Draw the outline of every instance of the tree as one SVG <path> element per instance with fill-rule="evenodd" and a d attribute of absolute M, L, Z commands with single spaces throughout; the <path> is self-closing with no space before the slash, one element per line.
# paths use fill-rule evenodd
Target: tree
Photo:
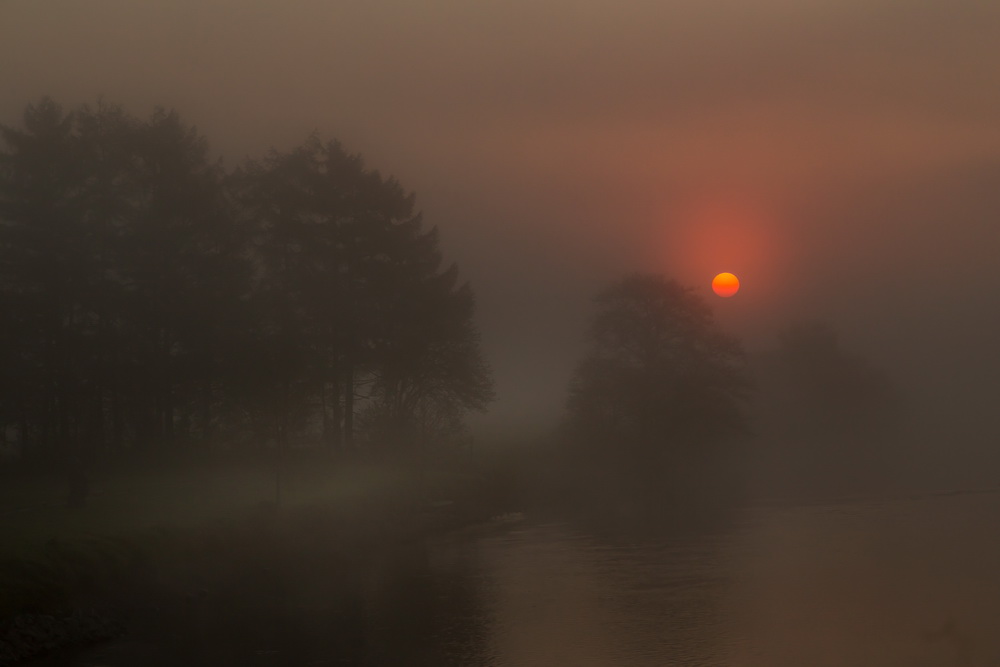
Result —
<path fill-rule="evenodd" d="M 7 327 L 6 366 L 15 372 L 16 390 L 3 400 L 5 421 L 17 420 L 22 444 L 31 441 L 41 450 L 90 455 L 102 448 L 171 440 L 176 426 L 198 411 L 202 436 L 210 431 L 212 387 L 219 384 L 219 361 L 226 357 L 222 340 L 246 282 L 239 240 L 220 185 L 221 169 L 207 159 L 207 142 L 173 112 L 158 111 L 147 121 L 138 121 L 118 107 L 101 104 L 65 113 L 59 105 L 47 99 L 26 108 L 21 128 L 1 128 L 6 149 L 0 156 L 0 284 Z"/>
<path fill-rule="evenodd" d="M 796 493 L 853 493 L 873 483 L 883 483 L 888 470 L 888 445 L 898 426 L 901 404 L 899 393 L 888 376 L 862 357 L 845 350 L 835 328 L 825 321 L 806 321 L 791 324 L 779 333 L 777 347 L 764 356 L 758 373 L 761 385 L 758 426 L 765 438 L 762 454 L 769 457 L 765 472 L 771 474 L 779 470 L 788 478 L 781 483 Z"/>
<path fill-rule="evenodd" d="M 90 320 L 88 307 L 93 286 L 104 272 L 92 249 L 100 242 L 91 231 L 83 207 L 87 169 L 81 143 L 75 131 L 75 116 L 47 98 L 25 109 L 22 128 L 0 127 L 6 148 L 0 157 L 2 172 L 0 183 L 0 267 L 2 274 L 4 328 L 9 330 L 5 348 L 5 367 L 10 369 L 5 417 L 17 417 L 22 445 L 29 439 L 40 445 L 40 454 L 65 454 L 74 439 L 74 422 L 85 387 Z"/>
<path fill-rule="evenodd" d="M 239 236 L 224 197 L 221 166 L 209 160 L 207 140 L 172 111 L 158 110 L 145 122 L 134 121 L 126 138 L 129 151 L 129 182 L 117 185 L 118 198 L 129 203 L 129 210 L 116 226 L 116 273 L 121 288 L 122 302 L 118 312 L 118 325 L 128 340 L 121 357 L 121 376 L 132 391 L 130 420 L 143 445 L 151 441 L 172 442 L 178 422 L 191 423 L 188 413 L 197 412 L 200 434 L 210 434 L 214 384 L 218 383 L 219 361 L 224 355 L 234 308 L 245 290 L 245 270 Z"/>
<path fill-rule="evenodd" d="M 883 434 L 894 425 L 897 407 L 897 393 L 886 375 L 871 365 L 863 358 L 845 351 L 833 326 L 820 320 L 792 324 L 778 335 L 778 348 L 769 357 L 768 379 L 784 405 L 790 409 L 785 412 L 782 426 L 790 436 L 818 436 L 835 439 L 867 437 Z"/>
<path fill-rule="evenodd" d="M 315 136 L 289 152 L 274 151 L 227 176 L 209 157 L 207 140 L 172 111 L 159 110 L 143 121 L 105 103 L 68 112 L 46 98 L 26 109 L 21 127 L 0 127 L 0 356 L 6 379 L 0 387 L 0 441 L 13 424 L 21 447 L 60 459 L 158 443 L 210 438 L 218 425 L 242 436 L 248 424 L 283 447 L 319 420 L 329 444 L 351 446 L 355 414 L 366 414 L 366 428 L 384 433 L 438 433 L 458 425 L 466 410 L 483 409 L 493 393 L 473 319 L 474 296 L 453 266 L 443 266 L 436 229 L 425 229 L 412 193 L 364 164 L 360 156 Z"/>
<path fill-rule="evenodd" d="M 371 372 L 374 383 L 364 421 L 369 430 L 389 439 L 414 438 L 425 443 L 437 439 L 451 439 L 463 433 L 462 417 L 470 410 L 484 410 L 494 396 L 490 369 L 483 357 L 479 344 L 479 335 L 474 325 L 474 296 L 468 284 L 459 284 L 455 265 L 440 272 L 436 248 L 425 262 L 402 263 L 397 269 L 388 310 L 383 321 L 387 328 L 374 342 Z M 426 238 L 427 244 L 437 246 L 435 234 Z"/>
<path fill-rule="evenodd" d="M 315 135 L 289 153 L 272 151 L 263 162 L 247 162 L 234 181 L 253 233 L 258 270 L 255 294 L 261 318 L 263 370 L 258 382 L 264 402 L 276 407 L 275 430 L 282 445 L 290 428 L 302 428 L 309 419 L 305 413 L 295 425 L 290 406 L 318 402 L 326 438 L 333 447 L 353 445 L 355 412 L 364 412 L 367 429 L 376 431 L 390 422 L 411 427 L 416 413 L 457 416 L 469 409 L 481 409 L 491 397 L 491 381 L 480 351 L 473 321 L 473 296 L 467 285 L 458 285 L 456 268 L 442 269 L 436 229 L 424 230 L 421 217 L 414 209 L 414 196 L 405 192 L 398 182 L 366 167 L 359 155 L 348 153 L 339 142 L 323 142 Z"/>
<path fill-rule="evenodd" d="M 617 281 L 596 298 L 598 310 L 589 330 L 589 348 L 573 377 L 569 401 L 570 422 L 578 438 L 590 443 L 590 455 L 612 468 L 623 466 L 629 482 L 660 484 L 669 470 L 672 484 L 679 484 L 684 475 L 720 461 L 723 443 L 730 443 L 745 430 L 744 402 L 750 386 L 741 347 L 735 339 L 718 330 L 709 307 L 694 291 L 659 275 L 635 274 Z"/>

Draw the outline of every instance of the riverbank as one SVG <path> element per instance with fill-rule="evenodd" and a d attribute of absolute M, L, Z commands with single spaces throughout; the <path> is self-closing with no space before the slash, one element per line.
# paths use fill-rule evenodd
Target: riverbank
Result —
<path fill-rule="evenodd" d="M 381 552 L 443 532 L 482 521 L 511 509 L 502 486 L 483 469 L 431 469 L 424 467 L 355 465 L 339 467 L 336 475 L 310 492 L 293 493 L 294 468 L 286 471 L 286 504 L 262 501 L 248 507 L 207 508 L 202 519 L 182 512 L 174 523 L 164 521 L 142 527 L 105 523 L 104 530 L 83 535 L 74 532 L 45 539 L 5 544 L 0 573 L 0 665 L 11 664 L 85 642 L 97 641 L 159 623 L 174 624 L 201 609 L 240 606 L 241 596 L 268 586 L 278 572 L 296 570 L 299 574 L 312 568 L 331 568 L 344 573 L 343 587 L 328 592 L 335 605 L 349 604 L 351 575 Z"/>

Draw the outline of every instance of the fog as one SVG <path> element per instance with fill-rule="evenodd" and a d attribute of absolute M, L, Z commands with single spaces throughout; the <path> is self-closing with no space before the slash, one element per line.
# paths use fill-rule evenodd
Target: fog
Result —
<path fill-rule="evenodd" d="M 580 470 L 561 459 L 587 413 L 585 361 L 604 358 L 592 334 L 602 301 L 627 275 L 661 276 L 687 287 L 711 309 L 712 327 L 741 345 L 753 378 L 746 387 L 740 482 L 722 454 L 694 476 L 711 490 L 738 488 L 754 497 L 887 497 L 996 487 L 1000 389 L 1000 274 L 1000 122 L 1000 4 L 925 0 L 735 0 L 614 3 L 558 0 L 465 3 L 448 0 L 403 1 L 235 0 L 0 0 L 0 125 L 20 129 L 26 108 L 49 96 L 66 110 L 117 105 L 140 120 L 170 108 L 202 135 L 247 211 L 262 211 L 267 174 L 279 173 L 280 159 L 314 136 L 343 143 L 343 149 L 417 197 L 398 220 L 420 213 L 425 230 L 436 226 L 444 266 L 456 262 L 455 309 L 471 313 L 492 378 L 463 393 L 463 443 L 520 494 L 514 508 L 478 500 L 476 511 L 523 509 L 520 503 L 567 506 L 578 491 L 533 469 L 567 471 L 600 495 L 640 478 L 642 464 L 613 462 L 597 476 L 602 455 L 580 449 Z M 818 324 L 835 339 L 815 368 L 850 368 L 812 409 L 787 371 L 798 363 L 787 335 Z M 355 406 L 340 390 L 368 381 L 351 365 L 336 369 L 329 411 L 325 376 L 320 391 L 323 439 L 333 418 L 338 446 L 342 419 L 351 441 Z M 292 409 L 267 392 L 232 400 L 250 430 L 260 427 L 245 405 L 262 405 L 280 451 Z M 740 276 L 741 290 L 731 299 L 712 294 L 711 277 L 724 270 Z M 4 441 L 25 442 L 24 411 L 4 415 Z M 421 501 L 449 502 L 467 492 L 442 485 Z M 261 487 L 270 503 L 273 462 L 265 450 Z M 893 415 L 891 427 L 857 416 L 867 408 Z M 520 546 L 490 544 L 492 549 L 520 563 Z M 292 460 L 284 483 L 293 495 L 299 469 Z M 803 472 L 828 467 L 826 486 Z M 185 418 L 167 411 L 166 435 Z M 125 438 L 141 439 L 141 425 L 122 428 Z M 358 407 L 359 432 L 375 421 Z M 316 144 L 314 155 L 337 153 Z M 598 376 L 590 391 L 607 390 Z M 418 328 L 417 315 L 399 326 Z"/>
<path fill-rule="evenodd" d="M 985 344 L 998 330 L 989 300 L 997 291 L 988 256 L 996 241 L 997 200 L 988 187 L 1000 147 L 994 50 L 999 10 L 982 3 L 887 2 L 633 3 L 621 8 L 599 3 L 523 2 L 469 6 L 448 2 L 240 3 L 4 2 L 0 121 L 15 123 L 25 104 L 47 94 L 67 106 L 104 99 L 141 114 L 158 105 L 176 108 L 210 138 L 213 150 L 231 162 L 296 143 L 313 128 L 333 136 L 417 193 L 427 220 L 442 227 L 444 248 L 476 288 L 480 323 L 500 394 L 482 429 L 519 422 L 541 429 L 560 408 L 591 296 L 610 278 L 636 268 L 664 272 L 704 290 L 718 270 L 736 271 L 745 285 L 740 304 L 718 304 L 719 316 L 738 334 L 761 345 L 785 322 L 807 312 L 834 319 L 863 351 L 879 358 L 928 402 L 949 401 L 946 420 L 987 421 L 997 359 Z M 718 232 L 693 229 L 706 215 L 717 220 Z"/>

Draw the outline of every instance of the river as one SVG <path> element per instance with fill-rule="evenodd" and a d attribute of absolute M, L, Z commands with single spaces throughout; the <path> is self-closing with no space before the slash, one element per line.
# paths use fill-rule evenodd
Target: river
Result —
<path fill-rule="evenodd" d="M 365 565 L 351 580 L 351 594 L 332 605 L 321 566 L 304 567 L 302 576 L 253 582 L 253 593 L 213 612 L 189 611 L 191 621 L 168 632 L 147 632 L 46 663 L 112 667 L 123 665 L 377 665 L 528 667 L 574 666 L 893 667 L 1000 665 L 1000 493 L 967 493 L 914 498 L 787 507 L 769 506 L 745 510 L 727 529 L 652 539 L 596 536 L 569 523 L 520 522 L 456 534 L 405 547 Z"/>

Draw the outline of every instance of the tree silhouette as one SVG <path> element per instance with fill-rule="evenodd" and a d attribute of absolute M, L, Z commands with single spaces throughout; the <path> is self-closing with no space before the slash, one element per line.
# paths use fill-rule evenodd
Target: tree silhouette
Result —
<path fill-rule="evenodd" d="M 226 212 L 218 167 L 208 163 L 206 141 L 171 112 L 157 111 L 148 122 L 138 121 L 119 108 L 102 104 L 66 113 L 50 99 L 27 107 L 21 129 L 3 128 L 5 144 L 0 194 L 4 309 L 15 335 L 26 336 L 9 347 L 11 367 L 22 373 L 15 402 L 22 442 L 31 441 L 44 451 L 81 449 L 90 454 L 106 445 L 119 450 L 128 441 L 140 444 L 172 439 L 178 402 L 198 384 L 204 387 L 215 383 L 212 349 L 220 349 L 218 324 L 234 303 L 240 277 L 238 245 Z"/>
<path fill-rule="evenodd" d="M 792 323 L 779 334 L 777 347 L 763 358 L 758 374 L 761 384 L 758 426 L 764 436 L 765 451 L 772 459 L 771 467 L 777 466 L 787 471 L 797 493 L 840 493 L 857 491 L 874 481 L 881 483 L 888 470 L 889 443 L 898 426 L 901 404 L 899 393 L 887 376 L 864 359 L 845 350 L 833 326 L 820 320 Z"/>
<path fill-rule="evenodd" d="M 12 370 L 14 382 L 5 411 L 17 413 L 23 439 L 28 431 L 47 453 L 65 452 L 73 443 L 81 401 L 91 375 L 88 371 L 94 288 L 103 275 L 100 253 L 94 251 L 101 241 L 92 232 L 85 205 L 86 161 L 75 127 L 75 117 L 50 100 L 27 106 L 22 120 L 23 129 L 4 127 L 0 130 L 8 150 L 2 154 L 2 177 L 0 181 L 0 241 L 5 327 L 11 331 L 10 347 L 4 349 L 6 366 Z"/>
<path fill-rule="evenodd" d="M 248 162 L 235 179 L 253 229 L 259 269 L 256 292 L 261 316 L 262 347 L 270 377 L 258 385 L 271 388 L 264 401 L 276 407 L 276 434 L 295 427 L 290 410 L 292 403 L 319 402 L 325 436 L 332 446 L 353 447 L 355 413 L 364 411 L 368 431 L 379 430 L 389 422 L 410 430 L 417 412 L 447 409 L 457 416 L 469 409 L 482 409 L 491 397 L 491 379 L 481 356 L 474 324 L 471 289 L 458 285 L 456 268 L 442 269 L 436 229 L 423 230 L 421 217 L 414 212 L 414 198 L 395 181 L 365 167 L 360 157 L 349 153 L 337 142 L 322 142 L 315 135 L 289 153 L 273 151 L 262 162 Z M 309 416 L 302 413 L 298 428 Z"/>
<path fill-rule="evenodd" d="M 742 350 L 736 340 L 718 330 L 708 305 L 691 289 L 658 275 L 635 274 L 617 281 L 596 298 L 597 310 L 589 331 L 589 349 L 574 373 L 569 400 L 569 416 L 575 439 L 589 444 L 588 455 L 607 469 L 626 468 L 620 479 L 639 488 L 646 485 L 677 485 L 707 465 L 722 464 L 725 443 L 731 443 L 747 426 L 742 406 L 750 387 Z"/>
<path fill-rule="evenodd" d="M 431 232 L 412 243 L 410 256 L 386 268 L 387 308 L 381 320 L 381 332 L 373 342 L 373 363 L 370 368 L 373 384 L 366 420 L 367 425 L 389 438 L 417 438 L 422 441 L 460 434 L 462 414 L 470 410 L 484 410 L 493 397 L 491 374 L 480 350 L 478 333 L 473 324 L 474 297 L 468 284 L 459 284 L 455 265 L 441 272 L 436 233 Z"/>
<path fill-rule="evenodd" d="M 819 435 L 832 438 L 861 437 L 883 433 L 893 424 L 897 406 L 895 392 L 888 378 L 862 358 L 848 353 L 842 347 L 835 329 L 826 322 L 810 321 L 792 324 L 779 334 L 777 350 L 769 357 L 769 378 L 783 403 L 791 409 L 786 412 L 783 424 L 792 435 Z"/>
<path fill-rule="evenodd" d="M 215 379 L 214 361 L 224 347 L 227 324 L 223 318 L 243 292 L 240 243 L 223 195 L 221 168 L 209 160 L 207 142 L 195 129 L 184 124 L 176 113 L 159 110 L 146 122 L 137 124 L 132 135 L 133 163 L 132 216 L 119 228 L 120 272 L 130 329 L 137 346 L 132 349 L 136 390 L 135 396 L 144 398 L 135 411 L 142 440 L 173 441 L 180 404 L 190 408 L 195 398 L 199 404 L 201 431 L 210 430 L 211 386 Z"/>
<path fill-rule="evenodd" d="M 480 351 L 471 288 L 459 281 L 457 268 L 443 266 L 436 229 L 425 229 L 412 195 L 336 143 L 313 137 L 289 152 L 274 151 L 228 175 L 209 157 L 207 140 L 172 111 L 158 110 L 144 121 L 106 103 L 67 112 L 50 99 L 26 108 L 20 128 L 0 127 L 0 340 L 6 381 L 0 387 L 0 428 L 15 425 L 21 447 L 57 459 L 178 442 L 208 441 L 220 428 L 231 442 L 250 433 L 287 448 L 294 434 L 306 434 L 319 422 L 329 445 L 352 447 L 355 414 L 363 414 L 367 434 L 388 437 L 439 434 L 459 424 L 466 410 L 483 409 L 492 396 L 490 373 Z"/>

